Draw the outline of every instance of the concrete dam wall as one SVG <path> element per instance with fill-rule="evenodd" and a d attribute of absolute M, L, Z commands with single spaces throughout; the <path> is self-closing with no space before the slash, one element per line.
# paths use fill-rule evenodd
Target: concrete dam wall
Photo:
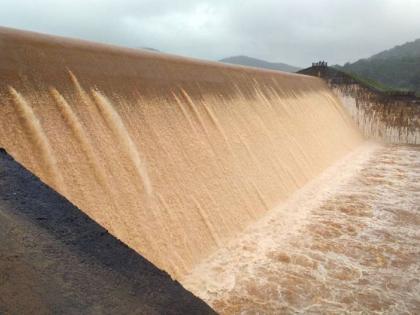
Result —
<path fill-rule="evenodd" d="M 320 78 L 226 65 L 98 44 L 0 28 L 0 144 L 19 162 L 119 239 L 179 280 L 202 260 L 283 201 L 329 166 L 363 142 L 363 137 L 336 97 Z"/>

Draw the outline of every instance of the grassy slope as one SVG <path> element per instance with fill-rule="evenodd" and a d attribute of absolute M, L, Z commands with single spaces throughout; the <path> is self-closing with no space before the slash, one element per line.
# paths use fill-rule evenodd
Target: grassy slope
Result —
<path fill-rule="evenodd" d="M 352 64 L 348 63 L 341 67 L 337 68 L 359 78 L 367 78 L 362 80 L 366 81 L 380 89 L 385 90 L 397 89 L 398 90 L 413 90 L 420 94 L 420 38 L 418 40 L 402 45 L 380 53 L 366 59 L 362 59 Z"/>
<path fill-rule="evenodd" d="M 410 91 L 409 89 L 399 88 L 395 88 L 391 86 L 386 85 L 382 83 L 372 79 L 364 77 L 355 73 L 341 69 L 338 69 L 341 71 L 345 73 L 351 77 L 356 81 L 362 84 L 379 91 L 382 92 L 390 93 L 397 92 L 405 92 Z"/>

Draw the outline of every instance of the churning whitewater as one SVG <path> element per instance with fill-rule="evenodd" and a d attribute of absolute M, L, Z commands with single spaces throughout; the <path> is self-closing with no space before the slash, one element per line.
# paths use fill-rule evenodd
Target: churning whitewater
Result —
<path fill-rule="evenodd" d="M 223 314 L 335 314 L 344 312 L 370 314 L 416 314 L 420 309 L 420 252 L 418 244 L 420 239 L 420 147 L 410 146 L 367 144 L 329 169 L 258 223 L 248 228 L 241 236 L 211 256 L 182 281 L 187 288 L 209 303 L 217 311 Z"/>

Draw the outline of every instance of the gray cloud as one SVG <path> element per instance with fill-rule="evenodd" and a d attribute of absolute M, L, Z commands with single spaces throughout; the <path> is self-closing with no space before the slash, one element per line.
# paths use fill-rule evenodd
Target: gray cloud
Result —
<path fill-rule="evenodd" d="M 420 37 L 420 0 L 242 0 L 67 0 L 2 0 L 0 15 L 0 24 L 6 26 L 133 47 L 152 47 L 166 52 L 200 58 L 216 60 L 228 56 L 242 54 L 273 61 L 284 62 L 302 67 L 318 59 L 327 60 L 331 63 L 342 63 L 359 59 L 391 47 Z"/>

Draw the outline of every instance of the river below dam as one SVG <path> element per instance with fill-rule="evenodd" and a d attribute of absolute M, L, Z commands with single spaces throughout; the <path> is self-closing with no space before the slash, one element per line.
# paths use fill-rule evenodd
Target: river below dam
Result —
<path fill-rule="evenodd" d="M 247 229 L 241 236 L 218 251 L 195 269 L 181 281 L 185 287 L 203 299 L 221 314 L 409 314 L 420 314 L 420 146 L 367 144 L 330 168 L 321 176 L 296 193 L 287 203 L 278 207 L 261 220 Z"/>

